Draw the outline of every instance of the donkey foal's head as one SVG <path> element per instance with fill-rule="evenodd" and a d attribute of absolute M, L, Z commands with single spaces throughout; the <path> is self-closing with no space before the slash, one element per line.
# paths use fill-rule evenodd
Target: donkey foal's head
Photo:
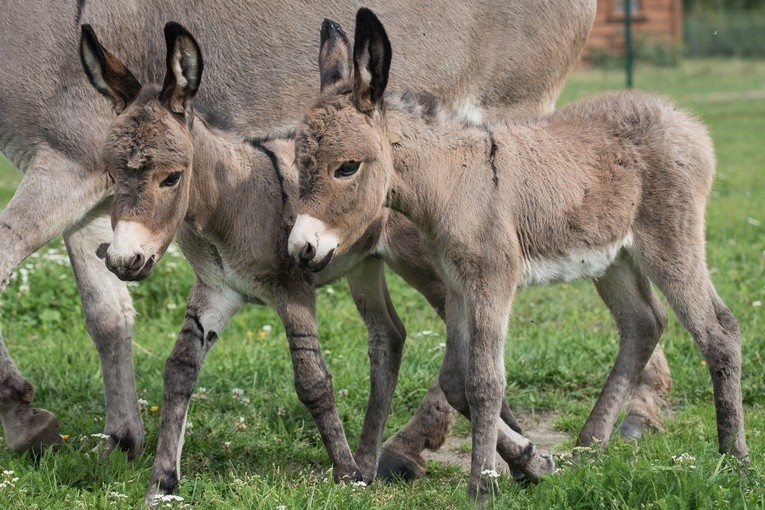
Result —
<path fill-rule="evenodd" d="M 103 153 L 105 168 L 115 182 L 112 210 L 113 240 L 105 253 L 107 267 L 122 280 L 140 280 L 146 278 L 164 253 L 184 218 L 188 207 L 193 151 L 193 145 L 190 131 L 193 120 L 191 101 L 200 85 L 203 63 L 199 46 L 189 32 L 176 22 L 165 25 L 167 49 L 167 69 L 163 86 L 142 86 L 124 64 L 102 46 L 90 25 L 83 25 L 80 50 L 81 60 L 88 78 L 97 91 L 112 101 L 116 116 L 110 127 Z"/>
<path fill-rule="evenodd" d="M 290 235 L 288 250 L 302 268 L 316 272 L 326 267 L 334 254 L 341 253 L 356 241 L 379 213 L 384 204 L 392 171 L 392 154 L 383 119 L 383 95 L 387 82 L 391 59 L 391 46 L 382 25 L 369 9 L 359 9 L 356 20 L 355 45 L 353 49 L 339 25 L 326 19 L 322 27 L 319 62 L 321 78 L 321 98 L 309 111 L 297 132 L 296 145 L 296 160 L 300 176 L 300 196 L 295 224 Z"/>

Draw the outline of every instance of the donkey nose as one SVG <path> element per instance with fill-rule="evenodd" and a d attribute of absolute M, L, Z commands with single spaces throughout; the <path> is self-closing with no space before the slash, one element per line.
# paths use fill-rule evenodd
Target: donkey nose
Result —
<path fill-rule="evenodd" d="M 300 262 L 307 263 L 313 260 L 316 255 L 316 249 L 314 245 L 307 241 L 302 248 L 299 253 Z"/>

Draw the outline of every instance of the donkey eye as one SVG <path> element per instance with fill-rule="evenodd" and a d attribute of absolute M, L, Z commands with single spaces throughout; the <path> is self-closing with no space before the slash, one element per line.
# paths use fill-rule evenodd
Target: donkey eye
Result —
<path fill-rule="evenodd" d="M 356 173 L 360 166 L 360 162 L 356 161 L 349 161 L 344 163 L 336 169 L 334 174 L 335 178 L 349 177 Z"/>
<path fill-rule="evenodd" d="M 179 182 L 181 176 L 181 172 L 173 172 L 160 183 L 160 187 L 171 187 L 175 185 Z"/>

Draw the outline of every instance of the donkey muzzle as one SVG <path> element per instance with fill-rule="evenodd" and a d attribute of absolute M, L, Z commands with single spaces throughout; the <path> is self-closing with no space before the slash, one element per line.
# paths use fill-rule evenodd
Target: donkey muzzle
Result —
<path fill-rule="evenodd" d="M 324 269 L 330 262 L 339 243 L 337 237 L 328 230 L 323 222 L 309 215 L 302 214 L 297 216 L 296 220 L 288 241 L 288 252 L 302 270 L 309 272 L 318 272 Z"/>

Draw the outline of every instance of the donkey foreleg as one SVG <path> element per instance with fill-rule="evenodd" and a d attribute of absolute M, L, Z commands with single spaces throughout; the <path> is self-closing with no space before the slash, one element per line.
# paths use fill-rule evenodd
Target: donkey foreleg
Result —
<path fill-rule="evenodd" d="M 103 198 L 109 185 L 106 173 L 90 173 L 52 150 L 42 148 L 34 157 L 12 199 L 0 215 L 0 293 L 4 290 L 14 269 L 26 258 L 76 222 Z M 34 391 L 32 385 L 25 380 L 11 358 L 0 334 L 0 419 L 3 425 L 7 444 L 13 451 L 38 450 L 42 445 L 60 442 L 55 416 L 44 409 L 34 409 L 29 407 Z"/>
<path fill-rule="evenodd" d="M 359 443 L 354 457 L 365 481 L 369 482 L 373 481 L 377 472 L 377 458 L 399 371 L 406 331 L 391 302 L 384 274 L 384 264 L 382 259 L 369 257 L 350 273 L 346 275 L 354 301 L 368 331 L 368 350 L 370 361 L 370 394 Z"/>
<path fill-rule="evenodd" d="M 164 373 L 164 392 L 160 430 L 157 451 L 150 478 L 146 499 L 146 503 L 150 506 L 154 504 L 157 495 L 171 494 L 176 488 L 180 478 L 180 461 L 184 438 L 189 402 L 205 357 L 223 329 L 243 304 L 240 295 L 226 288 L 214 289 L 197 280 L 189 296 L 184 323 L 175 345 L 165 364 Z"/>
<path fill-rule="evenodd" d="M 425 449 L 436 450 L 442 446 L 449 434 L 455 421 L 457 412 L 448 402 L 439 384 L 440 369 L 411 420 L 385 443 L 380 457 L 377 476 L 384 479 L 402 478 L 409 481 L 423 476 L 426 471 L 426 461 L 422 454 Z M 388 265 L 411 286 L 423 295 L 441 318 L 445 320 L 446 290 L 443 279 L 432 262 L 432 254 L 423 244 L 423 238 L 417 227 L 399 213 L 390 211 L 381 247 L 381 251 Z M 522 434 L 521 427 L 504 399 L 500 415 L 503 421 L 514 431 Z"/>
<path fill-rule="evenodd" d="M 111 241 L 112 233 L 109 211 L 111 200 L 97 207 L 75 226 L 65 232 L 64 237 L 82 302 L 86 325 L 98 352 L 102 368 L 106 409 L 106 416 L 103 433 L 109 437 L 105 453 L 109 453 L 117 446 L 127 452 L 129 458 L 133 459 L 142 451 L 144 432 L 137 398 L 132 353 L 132 341 L 134 321 L 134 312 L 130 295 L 125 284 L 109 271 L 96 253 L 98 246 Z"/>
<path fill-rule="evenodd" d="M 293 367 L 295 389 L 299 399 L 311 413 L 333 466 L 333 479 L 337 482 L 362 480 L 361 474 L 349 447 L 342 424 L 337 413 L 334 400 L 331 378 L 320 351 L 316 321 L 315 300 L 315 289 L 302 275 L 297 275 L 281 289 L 281 293 L 276 300 L 276 310 L 282 321 L 287 335 Z"/>

